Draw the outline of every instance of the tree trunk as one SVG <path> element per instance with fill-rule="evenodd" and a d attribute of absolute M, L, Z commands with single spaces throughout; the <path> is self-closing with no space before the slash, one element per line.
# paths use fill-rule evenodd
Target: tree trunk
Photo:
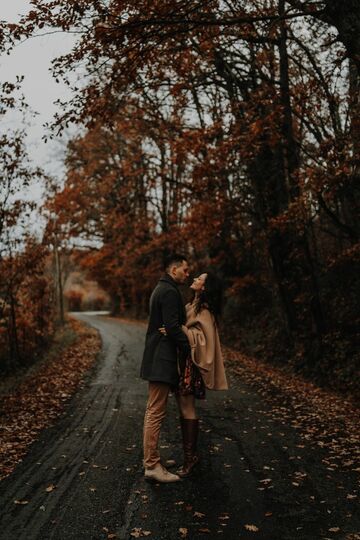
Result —
<path fill-rule="evenodd" d="M 352 150 L 351 175 L 351 180 L 346 190 L 344 200 L 342 204 L 343 208 L 343 215 L 345 223 L 354 231 L 355 235 L 354 241 L 358 241 L 360 234 L 360 75 L 354 62 L 350 59 L 349 64 L 349 101 L 350 123 L 350 131 Z"/>
<path fill-rule="evenodd" d="M 360 75 L 360 0 L 326 0 L 324 10 L 320 13 L 314 14 L 315 18 L 327 23 L 337 29 L 339 36 L 339 41 L 342 42 L 346 49 L 348 57 L 352 60 L 359 75 Z M 287 0 L 287 3 L 300 10 L 304 9 L 307 13 L 311 13 L 308 8 L 310 3 L 305 0 Z"/>
<path fill-rule="evenodd" d="M 11 361 L 10 369 L 13 369 L 18 366 L 21 362 L 21 356 L 19 348 L 19 343 L 17 329 L 17 322 L 15 302 L 15 298 L 11 290 L 9 297 L 10 303 L 10 317 L 9 334 L 10 356 L 10 363 Z"/>
<path fill-rule="evenodd" d="M 283 142 L 282 154 L 283 158 L 283 162 L 284 176 L 290 200 L 294 200 L 299 194 L 298 183 L 296 177 L 296 172 L 299 166 L 299 160 L 297 144 L 295 140 L 293 128 L 293 117 L 291 105 L 289 73 L 289 62 L 287 48 L 287 23 L 285 19 L 282 19 L 280 25 L 279 53 L 280 59 L 280 97 L 283 110 L 282 128 Z M 284 18 L 285 12 L 285 0 L 279 0 L 279 16 Z"/>
<path fill-rule="evenodd" d="M 58 241 L 56 233 L 55 232 L 54 239 L 55 262 L 56 270 L 56 278 L 58 295 L 59 317 L 60 322 L 63 326 L 64 322 L 64 308 L 63 289 L 62 282 L 61 267 L 61 263 L 59 254 L 59 250 Z"/>
<path fill-rule="evenodd" d="M 349 57 L 353 62 L 359 76 L 360 74 L 360 0 L 327 0 L 324 14 L 321 18 L 336 28 L 339 34 L 339 38 L 345 46 Z"/>

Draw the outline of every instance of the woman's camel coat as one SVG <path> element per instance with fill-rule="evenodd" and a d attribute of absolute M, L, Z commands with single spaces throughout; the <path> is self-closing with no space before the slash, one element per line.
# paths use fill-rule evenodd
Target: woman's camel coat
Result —
<path fill-rule="evenodd" d="M 194 306 L 190 303 L 186 305 L 186 323 L 182 328 L 189 340 L 191 348 L 191 354 L 193 362 L 199 369 L 206 387 L 212 390 L 223 390 L 228 389 L 228 385 L 225 372 L 219 337 L 217 328 L 214 317 L 208 309 L 204 308 L 196 315 L 194 310 Z"/>

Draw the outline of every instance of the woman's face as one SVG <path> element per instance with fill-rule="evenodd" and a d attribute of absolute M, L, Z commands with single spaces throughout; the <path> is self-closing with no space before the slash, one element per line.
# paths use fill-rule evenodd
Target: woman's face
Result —
<path fill-rule="evenodd" d="M 205 283 L 207 275 L 208 274 L 204 273 L 194 278 L 193 282 L 190 286 L 190 288 L 197 292 L 199 292 L 203 291 L 205 287 Z"/>

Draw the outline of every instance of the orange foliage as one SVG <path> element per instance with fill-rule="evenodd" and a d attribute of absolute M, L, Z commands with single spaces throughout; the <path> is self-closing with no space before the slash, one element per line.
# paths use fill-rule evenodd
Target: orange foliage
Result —
<path fill-rule="evenodd" d="M 139 312 L 146 310 L 149 293 L 159 275 L 162 255 L 170 249 L 189 252 L 195 272 L 212 264 L 228 286 L 227 328 L 244 343 L 259 342 L 277 355 L 285 350 L 303 366 L 320 366 L 325 354 L 332 364 L 327 344 L 339 330 L 346 340 L 346 350 L 353 359 L 354 326 L 346 320 L 359 318 L 346 288 L 348 280 L 359 291 L 358 262 L 352 248 L 359 242 L 359 141 L 356 132 L 358 77 L 344 69 L 343 60 L 346 53 L 357 63 L 358 55 L 350 49 L 342 25 L 334 20 L 326 2 L 324 9 L 330 22 L 337 26 L 343 45 L 334 36 L 313 5 L 292 2 L 290 12 L 280 13 L 282 3 L 254 2 L 178 2 L 163 1 L 150 6 L 141 0 L 132 1 L 130 12 L 127 3 L 87 1 L 71 8 L 65 0 L 48 3 L 36 0 L 32 13 L 13 32 L 13 38 L 31 34 L 41 23 L 68 30 L 81 23 L 84 32 L 75 49 L 53 63 L 56 76 L 65 78 L 81 63 L 97 76 L 79 90 L 54 121 L 55 134 L 74 121 L 86 129 L 68 145 L 66 185 L 46 202 L 47 209 L 54 213 L 65 237 L 79 238 L 89 248 L 78 251 L 77 259 L 112 297 L 115 311 L 135 306 Z M 345 255 L 347 261 L 341 276 L 332 263 Z M 338 315 L 337 303 L 352 306 Z M 334 283 L 338 286 L 334 302 Z"/>

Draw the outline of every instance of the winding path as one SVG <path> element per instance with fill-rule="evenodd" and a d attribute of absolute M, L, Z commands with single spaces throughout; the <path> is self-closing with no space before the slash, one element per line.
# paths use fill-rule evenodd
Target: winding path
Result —
<path fill-rule="evenodd" d="M 354 526 L 360 524 L 351 507 L 356 503 L 346 499 L 347 490 L 354 488 L 352 478 L 330 475 L 321 459 L 321 449 L 309 448 L 293 429 L 273 419 L 263 398 L 237 378 L 229 374 L 230 390 L 226 392 L 208 392 L 208 399 L 198 405 L 201 420 L 200 447 L 202 451 L 202 466 L 194 477 L 172 485 L 152 485 L 144 482 L 142 474 L 142 425 L 148 385 L 138 377 L 145 332 L 145 326 L 101 315 L 75 314 L 78 318 L 98 329 L 101 334 L 103 346 L 98 363 L 87 376 L 78 392 L 68 403 L 64 413 L 54 426 L 44 431 L 12 475 L 0 483 L 0 538 L 4 540 L 97 540 L 111 538 L 126 540 L 144 535 L 153 540 L 171 540 L 184 537 L 191 540 L 220 538 L 224 539 L 286 540 L 353 539 Z M 174 396 L 170 396 L 161 438 L 163 460 L 181 461 L 181 444 Z M 334 482 L 340 485 L 344 498 L 339 503 L 339 490 L 334 490 Z M 28 500 L 26 505 L 16 504 L 14 500 Z M 292 485 L 298 477 L 298 486 Z"/>

